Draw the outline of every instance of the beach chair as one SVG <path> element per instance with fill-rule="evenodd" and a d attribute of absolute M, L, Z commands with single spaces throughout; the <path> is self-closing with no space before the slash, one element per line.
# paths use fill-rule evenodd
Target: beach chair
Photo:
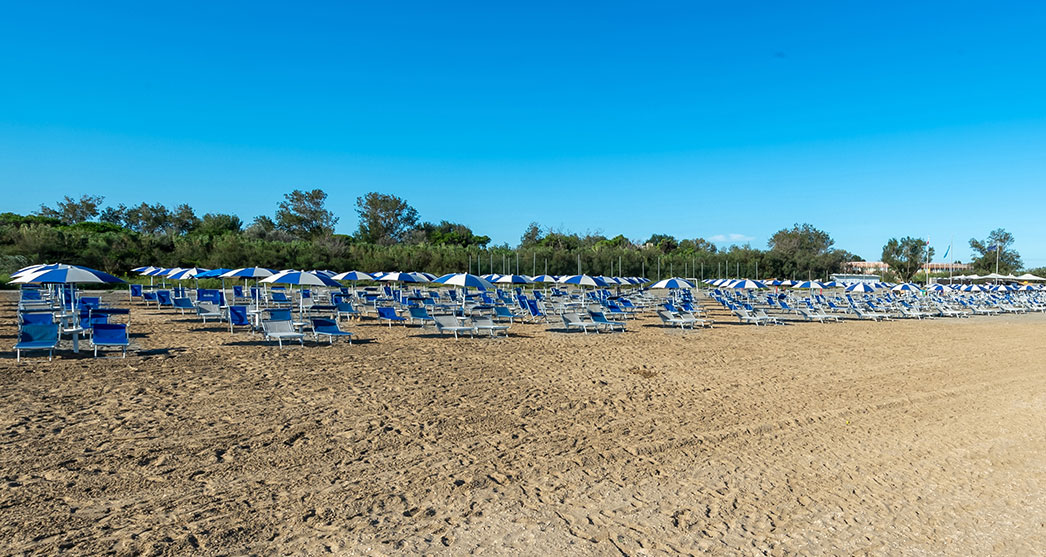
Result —
<path fill-rule="evenodd" d="M 143 302 L 147 305 L 155 301 L 159 307 L 159 303 L 157 293 L 154 291 L 143 291 L 142 296 Z"/>
<path fill-rule="evenodd" d="M 458 318 L 450 315 L 433 316 L 434 324 L 442 336 L 444 332 L 452 332 L 457 339 L 459 333 L 469 332 L 471 338 L 477 329 L 473 326 L 459 323 Z"/>
<path fill-rule="evenodd" d="M 134 298 L 143 298 L 143 289 L 142 285 L 138 284 L 129 284 L 129 301 L 133 301 Z"/>
<path fill-rule="evenodd" d="M 663 324 L 667 325 L 673 328 L 678 325 L 682 330 L 689 326 L 692 330 L 694 327 L 694 322 L 682 319 L 679 315 L 664 309 L 656 311 Z"/>
<path fill-rule="evenodd" d="M 341 316 L 346 316 L 350 318 L 359 318 L 362 314 L 357 310 L 353 306 L 350 302 L 344 301 L 340 301 L 335 304 L 336 317 L 340 320 Z"/>
<path fill-rule="evenodd" d="M 206 324 L 208 318 L 221 319 L 222 315 L 219 307 L 214 302 L 206 301 L 201 301 L 196 304 L 196 311 L 198 316 L 202 318 L 204 324 Z"/>
<path fill-rule="evenodd" d="M 427 312 L 426 308 L 419 306 L 413 306 L 408 308 L 410 323 L 413 324 L 415 320 L 420 321 L 423 329 L 428 324 L 435 324 L 435 322 L 431 315 Z"/>
<path fill-rule="evenodd" d="M 254 331 L 253 325 L 248 314 L 247 307 L 240 305 L 235 305 L 233 306 L 229 306 L 229 317 L 230 333 L 234 333 L 234 326 L 247 326 L 252 335 Z"/>
<path fill-rule="evenodd" d="M 294 330 L 291 320 L 262 320 L 263 339 L 268 340 L 276 339 L 282 349 L 282 340 L 298 340 L 302 347 L 304 346 L 303 342 L 304 334 Z"/>
<path fill-rule="evenodd" d="M 172 299 L 172 304 L 175 309 L 179 309 L 182 315 L 184 315 L 186 310 L 191 311 L 195 313 L 197 311 L 191 299 L 187 297 L 178 297 Z"/>
<path fill-rule="evenodd" d="M 486 331 L 489 332 L 491 337 L 497 336 L 497 333 L 503 332 L 507 338 L 507 332 L 510 326 L 495 324 L 491 317 L 487 316 L 480 316 L 473 318 L 473 325 L 478 332 Z"/>
<path fill-rule="evenodd" d="M 18 333 L 18 341 L 15 346 L 16 354 L 16 361 L 20 361 L 20 353 L 24 350 L 48 350 L 49 354 L 48 359 L 50 362 L 53 358 L 53 352 L 58 343 L 58 326 L 55 322 L 48 324 L 31 324 L 23 325 L 21 329 Z"/>
<path fill-rule="evenodd" d="M 502 321 L 507 318 L 510 322 L 510 325 L 514 324 L 514 318 L 517 316 L 506 306 L 495 306 L 494 311 L 494 316 L 498 321 Z"/>
<path fill-rule="evenodd" d="M 612 332 L 616 329 L 621 331 L 625 331 L 625 322 L 612 321 L 608 320 L 602 311 L 589 311 L 589 315 L 594 323 Z"/>
<path fill-rule="evenodd" d="M 593 321 L 585 321 L 576 313 L 565 312 L 561 316 L 564 325 L 567 331 L 574 329 L 581 329 L 586 335 L 590 328 L 595 330 L 598 335 L 599 329 L 599 325 Z"/>
<path fill-rule="evenodd" d="M 94 350 L 94 357 L 98 358 L 98 351 L 99 347 L 119 347 L 122 351 L 122 357 L 125 358 L 129 340 L 126 324 L 120 323 L 98 323 L 93 326 L 93 331 L 90 338 L 90 341 Z"/>
<path fill-rule="evenodd" d="M 156 298 L 158 307 L 174 307 L 173 298 L 170 290 L 160 290 L 156 292 Z"/>
<path fill-rule="evenodd" d="M 407 319 L 397 314 L 394 308 L 390 307 L 377 307 L 377 316 L 379 320 L 388 321 L 390 329 L 393 322 L 403 322 L 406 324 Z"/>
<path fill-rule="evenodd" d="M 318 340 L 319 335 L 326 335 L 332 345 L 334 337 L 345 337 L 350 345 L 353 333 L 340 330 L 336 321 L 328 318 L 312 317 L 311 322 L 314 338 Z"/>

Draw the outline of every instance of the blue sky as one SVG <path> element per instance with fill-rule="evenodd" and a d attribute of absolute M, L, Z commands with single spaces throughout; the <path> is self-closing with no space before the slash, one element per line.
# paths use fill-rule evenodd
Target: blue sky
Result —
<path fill-rule="evenodd" d="M 653 232 L 763 245 L 775 230 L 806 221 L 831 233 L 838 246 L 875 260 L 888 237 L 929 236 L 940 256 L 953 237 L 957 259 L 969 259 L 968 239 L 1002 226 L 1014 234 L 1027 266 L 1046 265 L 1042 210 L 1046 203 L 1046 6 L 1035 3 L 701 2 L 661 3 L 357 3 L 24 3 L 9 3 L 0 24 L 0 179 L 6 193 L 3 211 L 29 212 L 66 194 L 102 194 L 108 203 L 187 202 L 201 213 L 272 214 L 282 194 L 296 188 L 323 188 L 346 233 L 355 231 L 354 200 L 369 190 L 404 196 L 426 220 L 450 219 L 514 246 L 530 221 L 577 232 L 598 231 L 644 240 Z"/>

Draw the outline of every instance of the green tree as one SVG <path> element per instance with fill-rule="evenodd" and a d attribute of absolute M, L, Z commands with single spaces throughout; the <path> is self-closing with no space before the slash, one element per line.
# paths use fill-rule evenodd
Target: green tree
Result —
<path fill-rule="evenodd" d="M 196 232 L 202 234 L 212 236 L 219 236 L 230 233 L 239 233 L 242 228 L 242 222 L 240 218 L 234 215 L 219 213 L 207 213 L 202 218 L 196 228 Z"/>
<path fill-rule="evenodd" d="M 285 199 L 279 203 L 275 221 L 278 228 L 297 238 L 311 240 L 332 235 L 339 219 L 330 211 L 325 208 L 326 193 L 320 189 L 314 189 L 307 192 L 297 189 L 285 195 Z"/>
<path fill-rule="evenodd" d="M 927 241 L 921 238 L 905 237 L 900 239 L 892 238 L 882 247 L 881 261 L 889 265 L 891 271 L 900 281 L 908 282 L 914 279 L 921 269 L 924 262 L 932 259 L 935 250 L 927 245 Z"/>
<path fill-rule="evenodd" d="M 404 240 L 409 231 L 417 225 L 418 215 L 417 211 L 404 200 L 393 195 L 371 192 L 357 198 L 356 207 L 360 222 L 357 236 L 361 241 L 381 245 L 391 245 Z"/>
<path fill-rule="evenodd" d="M 528 226 L 521 238 L 520 247 L 532 247 L 538 245 L 541 241 L 544 235 L 541 228 L 537 222 L 531 222 Z"/>
<path fill-rule="evenodd" d="M 143 202 L 138 205 L 127 209 L 124 214 L 124 226 L 139 233 L 152 235 L 161 234 L 169 231 L 171 224 L 171 212 L 163 205 L 159 203 L 151 205 Z"/>
<path fill-rule="evenodd" d="M 796 224 L 790 229 L 782 229 L 775 233 L 768 241 L 769 250 L 759 272 L 761 276 L 772 276 L 805 278 L 810 277 L 818 278 L 832 272 L 837 272 L 845 261 L 854 256 L 843 250 L 833 249 L 834 241 L 827 232 L 818 229 L 809 224 Z"/>
<path fill-rule="evenodd" d="M 976 272 L 982 274 L 995 273 L 997 266 L 999 274 L 1011 274 L 1023 266 L 1021 256 L 1012 246 L 1014 242 L 1014 236 L 1000 227 L 990 232 L 987 238 L 983 241 L 973 238 L 969 240 L 970 247 L 975 253 L 974 259 L 970 262 Z"/>
<path fill-rule="evenodd" d="M 68 196 L 64 196 L 64 199 L 56 204 L 56 208 L 51 208 L 45 205 L 41 205 L 38 215 L 51 218 L 55 218 L 67 225 L 88 221 L 99 215 L 99 208 L 104 199 L 103 196 L 82 195 L 79 200 L 75 200 Z"/>
<path fill-rule="evenodd" d="M 644 243 L 658 248 L 663 253 L 669 253 L 676 250 L 679 246 L 678 241 L 673 236 L 665 234 L 654 234 Z"/>

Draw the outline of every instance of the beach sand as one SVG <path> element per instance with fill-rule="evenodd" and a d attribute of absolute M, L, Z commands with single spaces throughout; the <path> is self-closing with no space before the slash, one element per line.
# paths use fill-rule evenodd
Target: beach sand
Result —
<path fill-rule="evenodd" d="M 20 364 L 14 361 L 14 296 L 7 292 L 0 317 L 0 553 L 5 554 L 326 554 L 657 555 L 661 554 L 940 555 L 1041 554 L 1046 544 L 1046 321 L 1043 315 L 929 321 L 806 323 L 767 328 L 723 323 L 710 330 L 666 331 L 649 318 L 629 323 L 628 333 L 591 335 L 550 331 L 545 324 L 513 325 L 510 339 L 441 339 L 429 329 L 378 326 L 372 319 L 345 325 L 359 341 L 278 348 L 174 313 L 135 307 L 131 328 L 139 355 L 100 360 L 63 353 L 51 363 L 36 352 Z"/>

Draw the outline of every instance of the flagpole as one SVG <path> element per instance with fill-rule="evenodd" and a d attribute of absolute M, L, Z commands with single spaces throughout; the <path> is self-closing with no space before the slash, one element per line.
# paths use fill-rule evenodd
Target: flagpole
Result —
<path fill-rule="evenodd" d="M 929 277 L 930 272 L 929 263 L 929 257 L 930 241 L 928 236 L 926 243 L 926 262 L 925 283 L 928 288 L 930 282 Z"/>

